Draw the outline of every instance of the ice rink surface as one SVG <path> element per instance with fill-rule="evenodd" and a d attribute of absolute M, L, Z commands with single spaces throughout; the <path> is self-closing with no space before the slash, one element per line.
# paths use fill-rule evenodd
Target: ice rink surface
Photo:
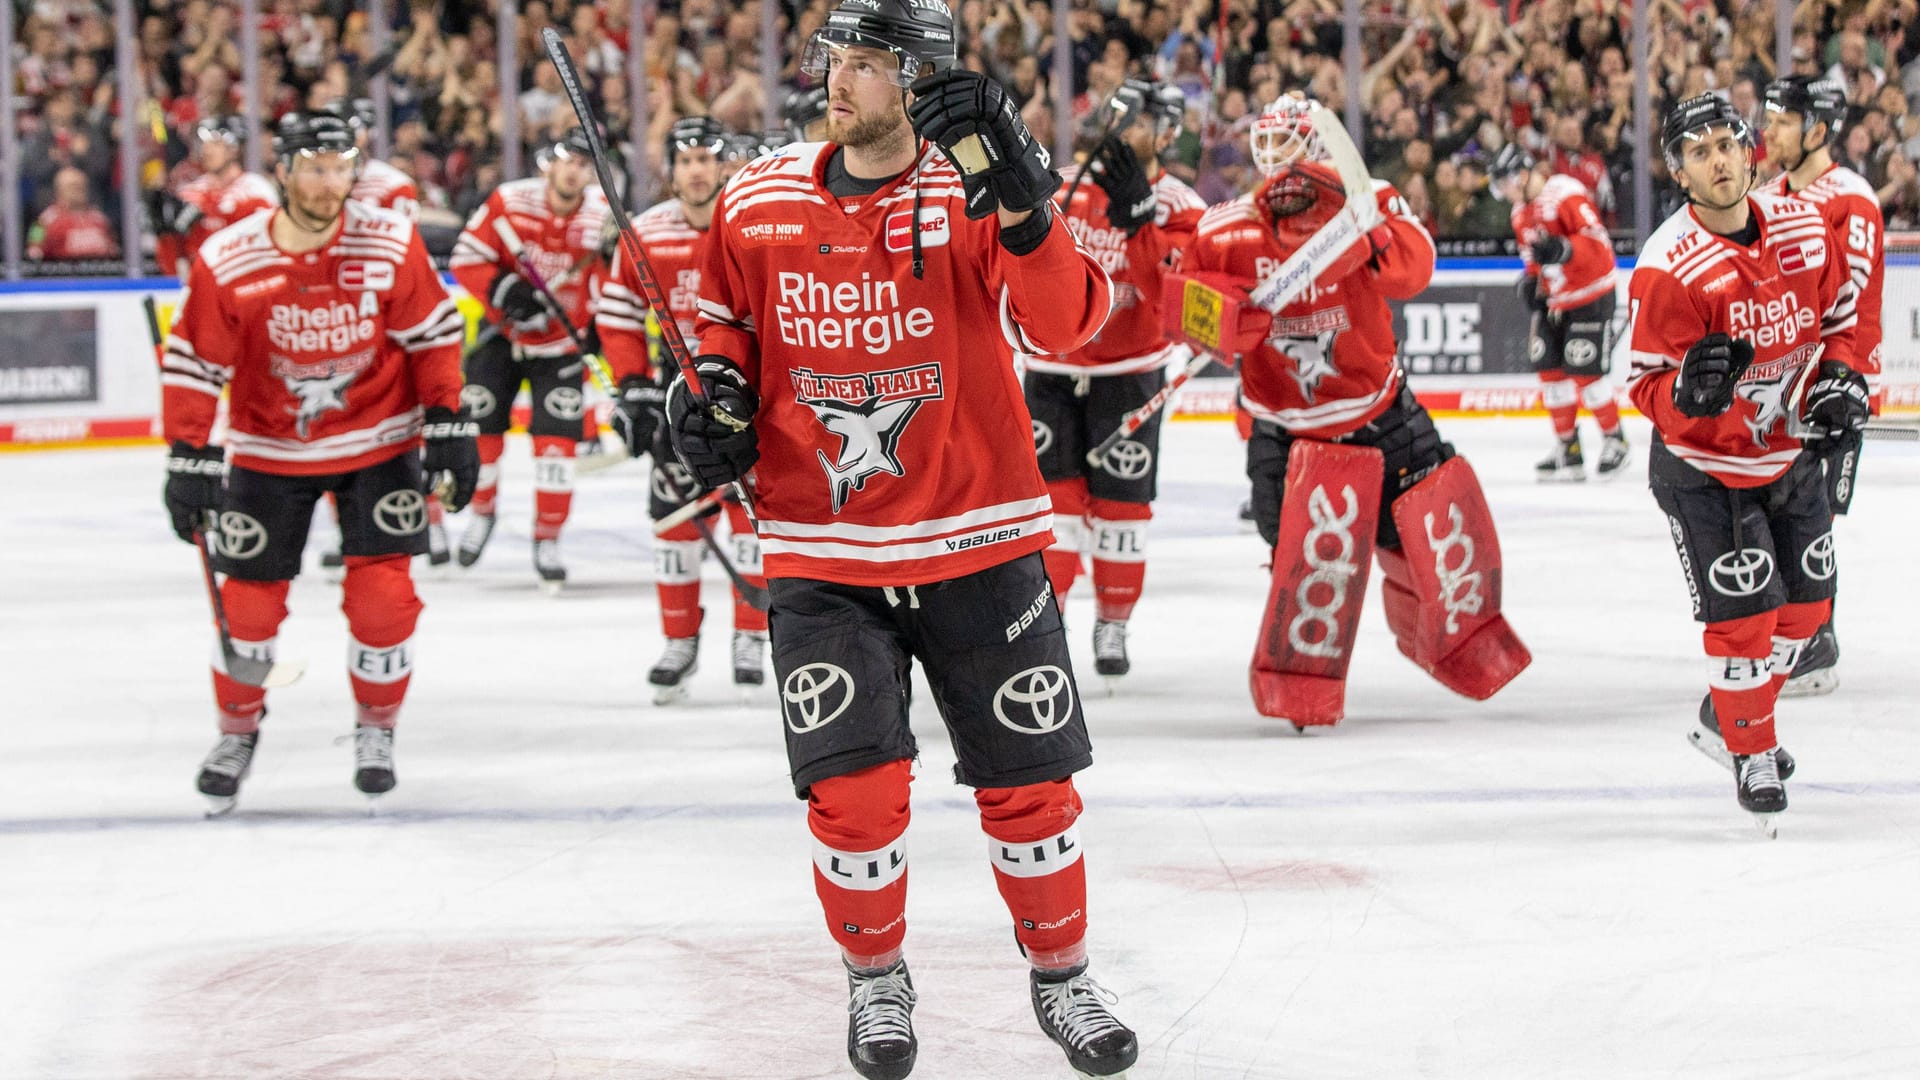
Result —
<path fill-rule="evenodd" d="M 295 584 L 280 655 L 309 660 L 305 681 L 274 693 L 256 764 L 234 816 L 208 822 L 192 779 L 215 734 L 205 668 L 211 638 L 195 555 L 166 529 L 160 448 L 0 455 L 3 652 L 10 717 L 0 772 L 1 1077 L 23 1080 L 773 1078 L 851 1077 L 844 1055 L 846 986 L 814 898 L 803 809 L 788 787 L 772 690 L 743 705 L 729 681 L 724 581 L 709 566 L 704 662 L 688 704 L 652 707 L 644 676 L 660 646 L 639 465 L 582 478 L 565 544 L 574 584 L 561 598 L 540 595 L 530 566 L 530 465 L 518 439 L 509 444 L 501 528 L 479 566 L 461 578 L 424 578 L 418 668 L 396 742 L 399 785 L 372 816 L 351 783 L 351 717 L 337 589 L 310 572 Z M 1253 713 L 1244 674 L 1265 587 L 1260 544 L 1234 518 L 1246 484 L 1230 425 L 1170 425 L 1146 596 L 1132 623 L 1133 672 L 1111 696 L 1091 671 L 1092 608 L 1084 578 L 1067 612 L 1097 757 L 1081 779 L 1095 970 L 1142 1041 L 1134 1078 L 1920 1077 L 1920 726 L 1914 680 L 1920 447 L 1872 443 L 1853 517 L 1840 523 L 1842 687 L 1831 697 L 1783 702 L 1778 730 L 1800 761 L 1777 841 L 1764 840 L 1734 802 L 1731 777 L 1684 741 L 1705 681 L 1698 636 L 1666 527 L 1644 486 L 1644 425 L 1630 477 L 1609 485 L 1537 486 L 1530 468 L 1550 440 L 1545 420 L 1441 421 L 1481 474 L 1503 535 L 1507 614 L 1536 657 L 1531 670 L 1483 705 L 1453 696 L 1397 655 L 1370 590 L 1344 723 L 1308 738 Z M 1069 1077 L 1062 1055 L 1039 1034 L 969 793 L 951 784 L 951 750 L 922 690 L 907 951 L 919 992 L 920 1080 Z"/>

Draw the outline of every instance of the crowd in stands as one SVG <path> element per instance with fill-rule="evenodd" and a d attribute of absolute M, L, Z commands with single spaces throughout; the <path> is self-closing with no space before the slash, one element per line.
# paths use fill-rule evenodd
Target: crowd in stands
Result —
<path fill-rule="evenodd" d="M 1365 118 L 1364 153 L 1375 175 L 1393 181 L 1440 239 L 1508 239 L 1507 208 L 1488 191 L 1486 165 L 1513 138 L 1590 186 L 1615 229 L 1631 234 L 1635 149 L 1627 0 L 1365 0 L 1364 72 L 1356 88 L 1345 79 L 1341 0 L 1228 0 L 1224 26 L 1214 3 L 1197 0 L 1069 0 L 1073 112 L 1084 136 L 1096 108 L 1128 74 L 1152 74 L 1177 86 L 1189 101 L 1188 125 L 1168 164 L 1215 202 L 1251 186 L 1245 131 L 1259 109 L 1284 90 L 1303 89 L 1339 112 L 1356 92 Z M 627 132 L 635 99 L 624 73 L 635 38 L 625 3 L 524 0 L 516 23 L 518 65 L 503 103 L 494 4 L 390 0 L 393 39 L 401 43 L 390 67 L 391 160 L 419 183 L 424 203 L 464 215 L 500 180 L 505 109 L 517 109 L 525 161 L 575 121 L 538 36 L 550 24 L 567 35 L 607 129 Z M 62 217 L 93 213 L 118 221 L 114 32 L 106 0 L 33 0 L 15 5 L 13 120 L 20 139 L 22 205 L 40 255 L 59 258 L 43 239 L 78 232 Z M 1889 229 L 1920 229 L 1920 0 L 1800 0 L 1793 15 L 1792 71 L 1831 74 L 1846 85 L 1852 112 L 1835 156 L 1878 188 Z M 797 47 L 824 19 L 830 0 L 790 0 L 779 7 L 780 68 L 763 69 L 760 0 L 661 0 L 644 38 L 650 148 L 679 116 L 705 112 L 739 131 L 760 129 L 769 94 L 779 103 L 798 82 Z M 136 5 L 142 186 L 192 177 L 191 132 L 200 117 L 241 111 L 238 4 L 214 0 L 147 0 Z M 1775 5 L 1734 0 L 1654 0 L 1650 12 L 1654 116 L 1678 98 L 1712 89 L 1760 123 L 1760 90 L 1775 74 Z M 374 52 L 366 9 L 336 0 L 260 0 L 262 120 L 350 96 Z M 1038 138 L 1052 143 L 1053 6 L 1044 0 L 958 0 L 961 61 L 1006 83 Z M 1651 154 L 1656 223 L 1679 204 L 1658 154 Z"/>

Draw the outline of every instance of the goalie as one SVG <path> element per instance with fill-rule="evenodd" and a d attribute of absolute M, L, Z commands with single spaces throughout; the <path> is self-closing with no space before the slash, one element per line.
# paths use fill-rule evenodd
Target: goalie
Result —
<path fill-rule="evenodd" d="M 1439 435 L 1398 366 L 1388 301 L 1419 295 L 1434 273 L 1435 245 L 1391 185 L 1366 178 L 1357 153 L 1326 111 L 1299 97 L 1282 97 L 1251 128 L 1252 158 L 1265 179 L 1253 193 L 1211 209 L 1198 225 L 1191 276 L 1171 275 L 1162 299 L 1171 330 L 1195 344 L 1240 354 L 1241 402 L 1255 420 L 1246 458 L 1256 526 L 1274 550 L 1272 584 L 1251 667 L 1252 693 L 1259 712 L 1305 727 L 1335 724 L 1344 714 L 1345 677 L 1372 557 L 1381 563 L 1387 620 L 1403 653 L 1449 688 L 1475 699 L 1489 698 L 1527 666 L 1531 657 L 1500 615 L 1501 565 L 1493 523 L 1473 471 Z M 1268 313 L 1252 305 L 1248 292 L 1302 252 L 1315 261 L 1311 281 Z M 1347 208 L 1349 190 L 1377 205 Z M 1345 226 L 1354 238 L 1343 248 L 1330 242 Z"/>

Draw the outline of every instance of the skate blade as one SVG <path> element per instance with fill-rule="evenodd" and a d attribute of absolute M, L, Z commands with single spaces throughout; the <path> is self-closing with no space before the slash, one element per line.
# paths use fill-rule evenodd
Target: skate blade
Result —
<path fill-rule="evenodd" d="M 1821 696 L 1832 693 L 1839 685 L 1838 669 L 1826 668 L 1801 676 L 1790 678 L 1782 687 L 1779 696 L 1783 698 L 1791 698 Z"/>
<path fill-rule="evenodd" d="M 559 597 L 564 592 L 564 582 L 550 581 L 542 581 L 540 584 L 540 589 L 546 596 L 553 597 Z"/>
<path fill-rule="evenodd" d="M 1768 839 L 1777 839 L 1778 829 L 1777 820 L 1779 812 L 1750 812 L 1756 826 L 1760 833 Z"/>
<path fill-rule="evenodd" d="M 1126 1080 L 1131 1069 L 1123 1069 L 1119 1072 L 1101 1075 L 1086 1072 L 1070 1066 L 1071 1071 L 1080 1080 Z"/>
<path fill-rule="evenodd" d="M 212 796 L 202 795 L 208 801 L 209 807 L 204 813 L 204 819 L 211 820 L 224 817 L 230 814 L 237 804 L 237 796 Z"/>
<path fill-rule="evenodd" d="M 1734 763 L 1732 755 L 1725 748 L 1723 743 L 1711 737 L 1709 733 L 1697 728 L 1688 732 L 1689 743 L 1698 751 L 1730 772 L 1734 772 Z"/>
<path fill-rule="evenodd" d="M 690 688 L 683 683 L 678 685 L 662 687 L 656 687 L 653 698 L 653 704 L 657 706 L 674 704 L 686 698 Z"/>
<path fill-rule="evenodd" d="M 1558 472 L 1554 473 L 1536 473 L 1538 482 L 1550 484 L 1581 483 L 1586 481 L 1588 476 L 1583 472 Z"/>

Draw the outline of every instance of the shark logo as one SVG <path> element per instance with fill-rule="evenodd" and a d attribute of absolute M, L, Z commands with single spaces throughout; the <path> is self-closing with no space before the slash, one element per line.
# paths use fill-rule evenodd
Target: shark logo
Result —
<path fill-rule="evenodd" d="M 1327 377 L 1341 374 L 1331 359 L 1337 330 L 1328 330 L 1315 334 L 1312 338 L 1298 337 L 1283 338 L 1276 343 L 1278 350 L 1292 362 L 1288 374 L 1295 380 L 1308 405 L 1314 404 L 1318 386 Z"/>
<path fill-rule="evenodd" d="M 300 403 L 290 409 L 296 419 L 297 436 L 303 440 L 308 437 L 311 425 L 322 413 L 346 409 L 345 390 L 357 378 L 358 370 L 352 370 L 321 377 L 307 378 L 282 377 L 287 389 Z"/>
<path fill-rule="evenodd" d="M 836 454 L 831 457 L 824 451 L 815 451 L 830 484 L 832 513 L 839 513 L 854 492 L 864 490 L 867 480 L 879 475 L 904 476 L 906 471 L 898 456 L 899 445 L 909 423 L 923 402 L 944 396 L 939 364 L 927 364 L 879 372 L 838 375 L 797 368 L 791 373 L 797 400 L 810 407 L 823 427 L 841 440 Z"/>
<path fill-rule="evenodd" d="M 1745 419 L 1755 446 L 1761 449 L 1770 449 L 1766 435 L 1785 414 L 1784 396 L 1787 384 L 1785 379 L 1777 377 L 1770 379 L 1745 379 L 1736 388 L 1736 395 L 1752 404 L 1755 411 L 1753 417 Z"/>

